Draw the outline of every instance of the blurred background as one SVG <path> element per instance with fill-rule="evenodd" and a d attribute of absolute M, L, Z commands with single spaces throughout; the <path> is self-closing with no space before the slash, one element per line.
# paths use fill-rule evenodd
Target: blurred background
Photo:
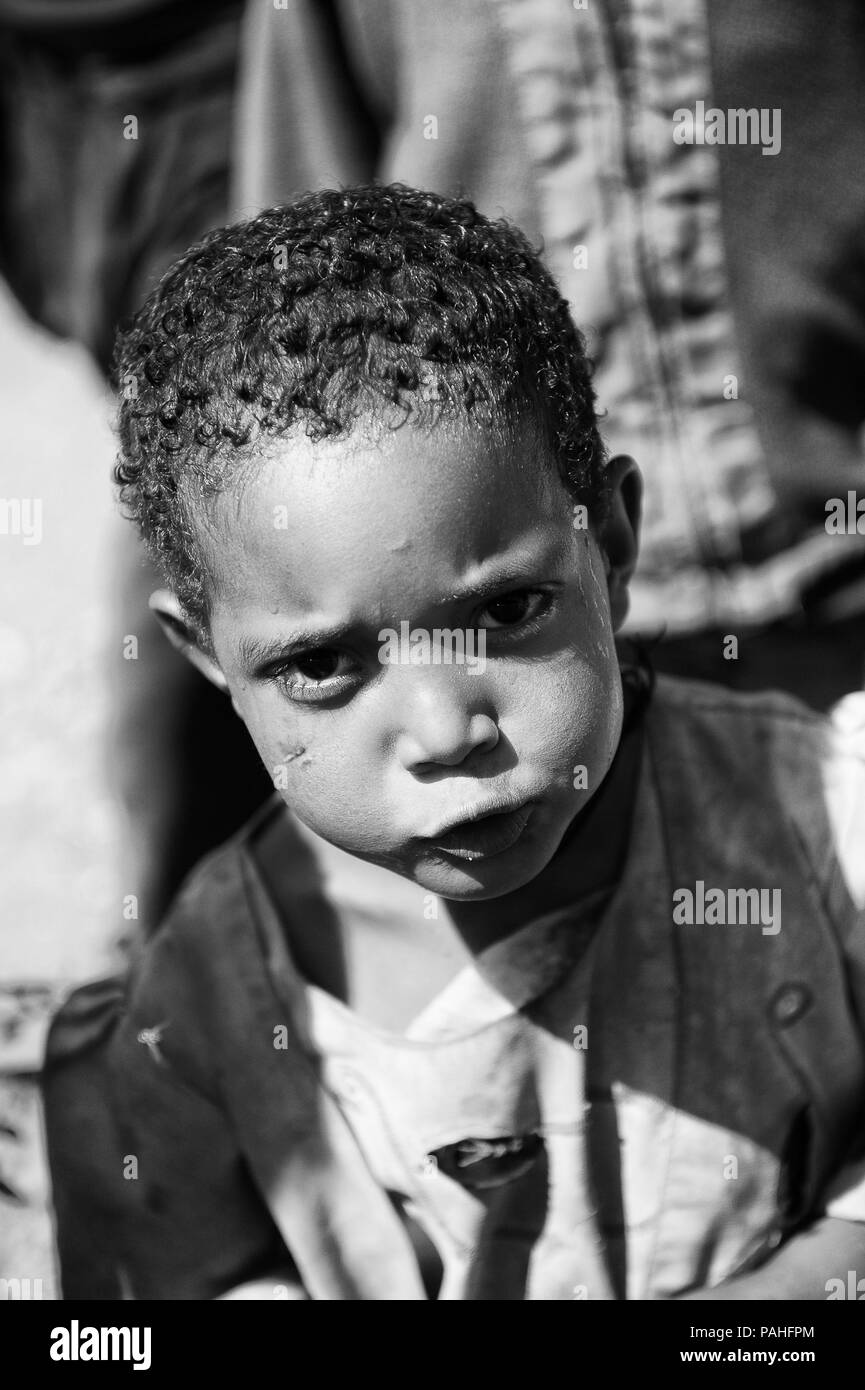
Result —
<path fill-rule="evenodd" d="M 823 709 L 865 681 L 865 522 L 857 529 L 855 503 L 862 495 L 865 398 L 865 8 L 854 0 L 600 0 L 12 0 L 0 0 L 0 593 L 2 875 L 0 880 L 0 1282 L 6 1296 L 56 1297 L 37 1079 L 50 1012 L 74 984 L 116 971 L 157 924 L 185 871 L 245 820 L 271 787 L 226 704 L 164 644 L 146 607 L 155 576 L 113 501 L 110 362 L 114 333 L 176 256 L 211 228 L 318 187 L 381 179 L 471 196 L 486 214 L 513 218 L 543 250 L 590 345 L 608 447 L 636 455 L 646 478 L 646 518 L 629 631 L 650 644 L 657 668 L 748 689 L 778 686 Z M 852 526 L 827 528 L 827 506 L 853 495 Z M 755 112 L 738 126 L 726 113 Z"/>

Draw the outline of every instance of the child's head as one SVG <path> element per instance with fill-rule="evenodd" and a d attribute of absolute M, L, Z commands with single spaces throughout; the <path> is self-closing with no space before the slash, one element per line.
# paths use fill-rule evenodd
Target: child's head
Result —
<path fill-rule="evenodd" d="M 208 237 L 170 271 L 118 344 L 121 456 L 117 472 L 124 497 L 171 585 L 153 603 L 174 638 L 209 676 L 228 690 L 278 788 L 305 824 L 346 850 L 394 869 L 446 897 L 488 898 L 525 884 L 548 863 L 574 814 L 601 783 L 619 740 L 623 700 L 611 633 L 624 614 L 635 545 L 636 476 L 628 463 L 607 464 L 599 438 L 585 347 L 548 272 L 516 229 L 480 216 L 470 204 L 394 186 L 319 193 Z M 489 812 L 499 819 L 447 834 L 448 825 Z"/>

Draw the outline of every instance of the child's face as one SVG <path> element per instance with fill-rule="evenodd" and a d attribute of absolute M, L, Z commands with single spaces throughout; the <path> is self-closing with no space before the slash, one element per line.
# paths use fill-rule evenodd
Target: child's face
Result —
<path fill-rule="evenodd" d="M 304 438 L 280 442 L 243 486 L 216 499 L 207 546 L 211 584 L 211 635 L 216 659 L 265 765 L 293 811 L 314 832 L 354 855 L 388 867 L 438 895 L 463 900 L 488 899 L 521 887 L 545 869 L 574 816 L 602 782 L 622 733 L 622 690 L 614 647 L 603 552 L 591 531 L 575 528 L 572 502 L 528 429 L 517 446 L 499 447 L 466 423 L 426 430 L 409 424 L 378 436 L 312 444 Z M 380 660 L 386 628 L 398 633 L 407 630 L 472 630 L 465 649 L 474 662 L 442 661 L 443 647 L 415 645 L 415 661 Z M 498 818 L 448 830 L 488 810 Z"/>

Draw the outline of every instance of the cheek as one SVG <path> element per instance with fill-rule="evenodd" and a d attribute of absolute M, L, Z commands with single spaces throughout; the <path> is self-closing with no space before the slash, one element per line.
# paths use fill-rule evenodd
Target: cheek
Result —
<path fill-rule="evenodd" d="M 235 707 L 246 728 L 267 771 L 278 790 L 284 790 L 286 778 L 295 778 L 302 768 L 310 766 L 313 756 L 315 739 L 309 737 L 289 707 L 271 690 L 253 692 L 248 688 L 233 692 Z"/>
<path fill-rule="evenodd" d="M 546 712 L 538 726 L 546 730 L 549 746 L 565 761 L 570 759 L 584 764 L 596 774 L 603 775 L 613 755 L 620 735 L 622 715 L 622 692 L 617 663 L 613 660 L 588 661 L 584 658 L 575 660 L 557 683 L 554 691 L 549 694 Z"/>
<path fill-rule="evenodd" d="M 299 717 L 288 703 L 268 690 L 259 697 L 241 696 L 237 699 L 238 709 L 275 789 L 301 818 L 315 830 L 341 825 L 344 818 L 358 815 L 358 747 L 343 719 L 326 717 Z M 360 786 L 367 787 L 370 779 L 362 776 Z"/>
<path fill-rule="evenodd" d="M 520 752 L 545 766 L 556 782 L 571 780 L 576 765 L 586 766 L 590 785 L 597 785 L 608 770 L 620 738 L 623 713 L 623 697 L 619 667 L 612 632 L 605 609 L 600 605 L 594 610 L 577 605 L 569 616 L 569 626 L 579 635 L 552 659 L 526 669 L 519 682 L 519 711 L 512 710 L 520 730 L 513 739 Z"/>

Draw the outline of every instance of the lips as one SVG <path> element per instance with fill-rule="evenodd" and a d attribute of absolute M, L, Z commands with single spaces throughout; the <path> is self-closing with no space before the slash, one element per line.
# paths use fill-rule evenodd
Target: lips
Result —
<path fill-rule="evenodd" d="M 460 822 L 445 832 L 430 838 L 431 842 L 438 849 L 454 857 L 470 861 L 490 857 L 504 852 L 514 846 L 522 835 L 532 814 L 533 803 L 526 803 L 509 811 L 492 813 Z"/>

